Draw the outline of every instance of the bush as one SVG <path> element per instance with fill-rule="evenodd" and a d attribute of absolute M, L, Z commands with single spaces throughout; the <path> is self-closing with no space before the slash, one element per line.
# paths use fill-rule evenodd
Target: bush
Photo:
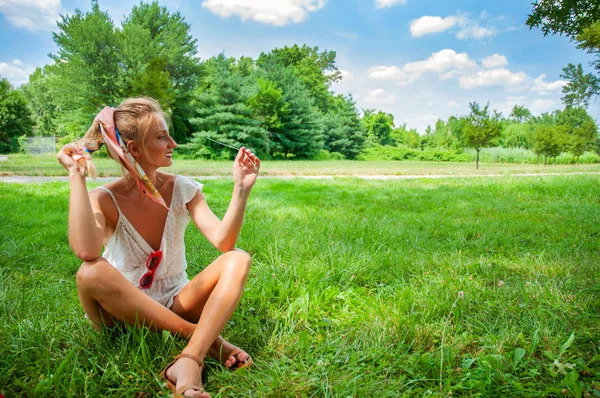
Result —
<path fill-rule="evenodd" d="M 320 150 L 317 154 L 313 159 L 314 160 L 343 160 L 344 156 L 340 153 L 336 152 L 330 152 L 326 150 Z"/>
<path fill-rule="evenodd" d="M 538 164 L 538 156 L 531 150 L 520 148 L 491 147 L 482 149 L 480 153 L 480 162 L 491 163 L 506 163 L 529 164 Z M 592 164 L 593 163 L 600 163 L 600 156 L 593 152 L 586 152 L 580 156 L 578 163 Z M 556 157 L 556 164 L 572 164 L 572 154 L 565 152 Z M 470 149 L 464 152 L 474 161 L 476 154 L 475 150 Z M 548 164 L 554 164 L 554 159 L 548 159 Z M 540 157 L 539 162 L 543 165 L 543 157 Z M 577 159 L 574 161 L 577 163 Z"/>
<path fill-rule="evenodd" d="M 394 147 L 392 146 L 383 146 L 377 145 L 366 149 L 357 159 L 360 160 L 411 160 L 436 161 L 471 162 L 474 158 L 467 154 L 452 150 L 438 149 L 428 149 L 422 150 L 410 148 L 403 146 Z"/>

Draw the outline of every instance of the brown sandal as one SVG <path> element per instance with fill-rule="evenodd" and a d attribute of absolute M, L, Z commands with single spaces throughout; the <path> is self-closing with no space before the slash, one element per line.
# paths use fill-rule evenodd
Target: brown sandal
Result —
<path fill-rule="evenodd" d="M 167 383 L 167 387 L 173 392 L 175 396 L 182 396 L 187 390 L 191 389 L 199 391 L 201 393 L 205 392 L 204 388 L 195 384 L 187 384 L 183 386 L 176 390 L 176 383 L 174 383 L 168 379 L 167 374 L 168 369 L 176 363 L 178 359 L 182 358 L 186 358 L 194 360 L 199 365 L 200 369 L 200 375 L 202 374 L 204 363 L 200 361 L 198 357 L 188 354 L 182 353 L 177 355 L 173 361 L 169 363 L 161 373 L 161 377 Z"/>

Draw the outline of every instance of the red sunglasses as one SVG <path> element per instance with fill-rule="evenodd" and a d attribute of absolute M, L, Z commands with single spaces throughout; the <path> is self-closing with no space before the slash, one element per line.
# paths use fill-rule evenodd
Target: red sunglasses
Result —
<path fill-rule="evenodd" d="M 145 265 L 148 270 L 141 278 L 139 282 L 141 288 L 145 289 L 150 288 L 154 280 L 154 275 L 157 269 L 161 262 L 162 258 L 162 251 L 158 250 L 150 254 L 150 255 Z"/>

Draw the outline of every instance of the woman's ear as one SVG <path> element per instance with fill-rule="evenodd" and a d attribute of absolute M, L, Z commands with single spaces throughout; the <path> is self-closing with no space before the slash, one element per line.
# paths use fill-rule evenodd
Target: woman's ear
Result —
<path fill-rule="evenodd" d="M 130 154 L 135 158 L 139 158 L 141 155 L 140 149 L 138 144 L 136 142 L 132 141 L 128 141 L 126 144 L 127 149 Z"/>

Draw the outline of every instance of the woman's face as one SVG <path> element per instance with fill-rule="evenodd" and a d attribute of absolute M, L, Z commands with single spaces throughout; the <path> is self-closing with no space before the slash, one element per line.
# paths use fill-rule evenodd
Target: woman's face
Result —
<path fill-rule="evenodd" d="M 167 124 L 162 116 L 157 115 L 154 118 L 145 140 L 145 153 L 142 154 L 142 159 L 154 167 L 168 167 L 172 165 L 172 155 L 173 149 L 177 147 L 177 143 L 172 138 L 169 134 Z"/>

